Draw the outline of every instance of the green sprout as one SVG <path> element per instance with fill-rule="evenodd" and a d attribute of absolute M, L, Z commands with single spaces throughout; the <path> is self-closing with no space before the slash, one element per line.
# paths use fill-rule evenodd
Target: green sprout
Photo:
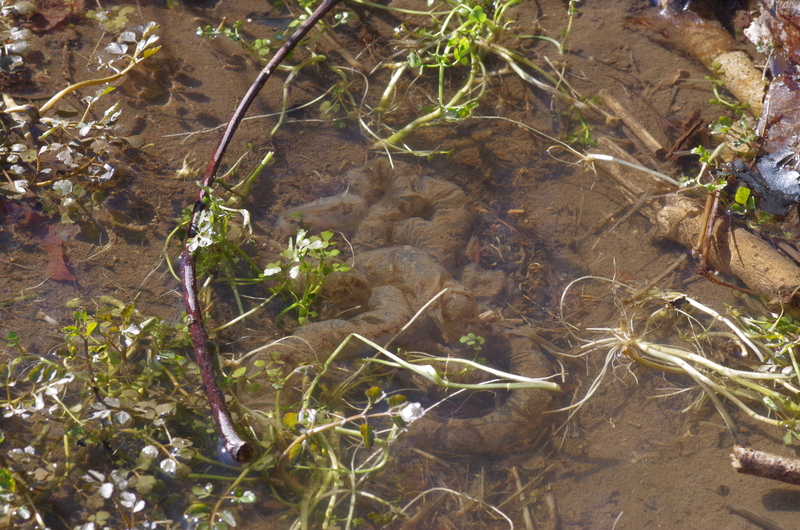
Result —
<path fill-rule="evenodd" d="M 728 110 L 734 111 L 737 115 L 742 115 L 750 106 L 746 103 L 741 103 L 729 100 L 720 94 L 720 88 L 724 87 L 724 82 L 721 78 L 724 73 L 721 63 L 714 61 L 711 66 L 711 76 L 705 76 L 705 79 L 711 81 L 714 98 L 709 100 L 709 104 L 717 104 Z"/>
<path fill-rule="evenodd" d="M 751 159 L 755 156 L 756 150 L 756 134 L 751 122 L 752 118 L 742 115 L 737 121 L 727 116 L 722 116 L 709 124 L 709 130 L 712 135 L 719 138 L 740 158 Z"/>
<path fill-rule="evenodd" d="M 196 35 L 209 39 L 213 39 L 219 37 L 225 37 L 233 41 L 238 43 L 247 51 L 260 61 L 265 63 L 268 59 L 268 56 L 283 45 L 285 38 L 284 32 L 280 32 L 275 34 L 272 39 L 261 38 L 249 40 L 240 32 L 245 21 L 237 21 L 230 26 L 226 26 L 224 21 L 216 27 L 208 25 L 196 29 Z"/>
<path fill-rule="evenodd" d="M 485 340 L 483 337 L 475 335 L 474 333 L 469 333 L 466 335 L 461 337 L 459 340 L 460 343 L 465 344 L 473 348 L 477 352 L 481 350 Z"/>
<path fill-rule="evenodd" d="M 735 213 L 742 215 L 755 211 L 755 199 L 750 189 L 744 186 L 740 186 L 737 190 L 734 197 L 734 201 L 730 206 L 730 210 Z"/>

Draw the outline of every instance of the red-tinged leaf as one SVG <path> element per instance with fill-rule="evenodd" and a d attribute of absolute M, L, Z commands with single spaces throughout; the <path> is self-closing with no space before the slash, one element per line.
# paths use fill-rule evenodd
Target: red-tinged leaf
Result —
<path fill-rule="evenodd" d="M 48 30 L 82 16 L 86 9 L 86 4 L 85 0 L 32 0 L 37 8 L 37 13 L 34 18 L 34 20 L 38 19 L 37 24 L 42 30 Z"/>
<path fill-rule="evenodd" d="M 48 262 L 47 271 L 49 278 L 55 281 L 75 281 L 76 279 L 73 273 L 69 270 L 66 259 L 63 242 L 60 238 L 56 236 L 51 226 L 48 226 L 48 234 L 42 240 L 42 246 L 48 256 Z"/>

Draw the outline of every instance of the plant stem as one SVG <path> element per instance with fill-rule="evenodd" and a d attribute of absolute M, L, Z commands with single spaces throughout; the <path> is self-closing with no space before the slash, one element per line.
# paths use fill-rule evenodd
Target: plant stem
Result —
<path fill-rule="evenodd" d="M 436 109 L 429 113 L 416 119 L 380 143 L 391 146 L 395 146 L 402 141 L 412 132 L 418 128 L 427 124 L 441 117 L 446 109 L 446 107 L 440 105 Z M 475 81 L 478 69 L 475 63 L 473 63 L 468 79 L 464 84 L 447 104 L 447 107 L 451 107 L 456 106 L 459 102 L 471 89 Z M 443 83 L 440 79 L 440 85 Z"/>
<path fill-rule="evenodd" d="M 67 94 L 86 87 L 100 85 L 113 82 L 122 77 L 129 71 L 145 59 L 142 57 L 138 57 L 134 54 L 128 66 L 119 72 L 110 76 L 104 78 L 88 80 L 76 83 L 67 87 L 56 94 L 39 109 L 39 114 L 44 114 L 49 110 L 61 99 Z M 8 109 L 4 112 L 9 112 L 14 109 Z"/>
<path fill-rule="evenodd" d="M 217 383 L 211 359 L 207 334 L 204 326 L 200 304 L 197 296 L 196 257 L 187 244 L 197 233 L 198 227 L 197 222 L 200 212 L 204 209 L 206 196 L 215 179 L 223 156 L 239 124 L 260 90 L 279 65 L 315 24 L 333 7 L 341 0 L 324 0 L 317 9 L 296 31 L 276 53 L 274 57 L 259 74 L 229 120 L 205 171 L 200 190 L 194 204 L 190 223 L 188 227 L 184 249 L 179 259 L 181 274 L 185 308 L 197 364 L 200 369 L 204 387 L 224 450 L 238 463 L 245 463 L 251 460 L 255 453 L 252 445 L 242 439 L 236 431 L 222 393 Z"/>

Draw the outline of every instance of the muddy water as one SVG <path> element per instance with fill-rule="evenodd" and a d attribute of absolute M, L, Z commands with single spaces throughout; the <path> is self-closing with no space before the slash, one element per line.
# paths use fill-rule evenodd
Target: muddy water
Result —
<path fill-rule="evenodd" d="M 157 21 L 163 46 L 151 65 L 128 77 L 115 93 L 122 100 L 125 134 L 145 142 L 143 150 L 125 150 L 124 173 L 102 206 L 109 236 L 101 245 L 85 240 L 74 226 L 57 226 L 76 282 L 49 282 L 41 271 L 45 253 L 23 234 L 3 233 L 9 259 L 2 261 L 2 297 L 31 293 L 36 297 L 3 307 L 2 331 L 16 330 L 32 348 L 46 349 L 59 340 L 58 326 L 41 319 L 44 314 L 64 325 L 70 322 L 66 301 L 79 296 L 89 303 L 106 294 L 126 301 L 138 296 L 141 311 L 176 320 L 182 309 L 179 287 L 164 270 L 161 248 L 179 213 L 195 196 L 193 178 L 174 177 L 185 157 L 196 167 L 203 167 L 218 135 L 209 129 L 223 124 L 259 69 L 238 45 L 225 39 L 203 40 L 194 34 L 197 26 L 253 17 L 246 30 L 255 38 L 274 29 L 258 22 L 270 8 L 262 3 L 234 1 L 168 10 L 159 4 L 143 4 L 133 22 Z M 732 438 L 713 409 L 683 413 L 693 398 L 686 393 L 658 398 L 688 384 L 679 378 L 664 378 L 636 368 L 618 370 L 564 429 L 528 440 L 509 440 L 509 455 L 490 459 L 460 455 L 441 465 L 416 453 L 405 453 L 404 482 L 420 488 L 447 484 L 499 505 L 516 490 L 507 469 L 517 467 L 536 518 L 548 528 L 749 528 L 753 526 L 726 508 L 738 504 L 792 528 L 799 494 L 791 488 L 734 474 L 728 459 Z M 658 275 L 682 250 L 657 238 L 652 221 L 634 214 L 612 230 L 598 222 L 617 210 L 617 219 L 631 206 L 605 176 L 560 162 L 544 150 L 553 145 L 506 121 L 487 118 L 427 129 L 409 140 L 415 148 L 451 150 L 451 155 L 421 159 L 399 156 L 419 174 L 446 180 L 463 188 L 477 214 L 471 259 L 485 269 L 504 271 L 513 285 L 506 303 L 496 308 L 510 323 L 527 325 L 566 348 L 556 314 L 559 297 L 566 284 L 579 275 L 615 276 L 633 285 Z M 552 61 L 578 93 L 589 96 L 610 92 L 665 146 L 680 134 L 670 127 L 700 109 L 701 117 L 715 119 L 721 111 L 706 104 L 711 92 L 702 66 L 676 50 L 646 20 L 654 14 L 648 2 L 605 1 L 582 4 L 564 57 L 544 41 L 526 45 L 525 52 L 536 62 Z M 275 118 L 252 119 L 242 126 L 228 154 L 228 166 L 252 144 L 256 150 L 245 159 L 252 165 L 266 150 L 275 150 L 276 162 L 255 189 L 249 206 L 257 231 L 255 254 L 281 245 L 269 236 L 277 214 L 285 208 L 343 191 L 345 172 L 379 156 L 352 121 L 343 120 L 340 129 L 321 121 L 317 105 L 293 111 L 275 137 L 267 138 Z M 91 21 L 80 21 L 73 27 L 53 30 L 30 41 L 37 53 L 29 62 L 38 72 L 32 85 L 11 88 L 15 97 L 40 100 L 57 91 L 67 81 L 89 77 L 84 63 L 101 36 Z M 561 138 L 578 124 L 565 119 L 562 106 L 510 74 L 494 82 L 478 115 L 509 118 Z M 371 15 L 359 7 L 366 23 L 337 33 L 338 45 L 370 67 L 390 51 L 390 32 L 396 21 L 385 15 Z M 564 4 L 557 0 L 525 1 L 512 12 L 522 28 L 542 27 L 544 33 L 557 38 L 566 22 Z M 291 89 L 289 107 L 299 106 L 318 96 L 338 78 L 323 67 L 313 67 L 300 74 Z M 222 337 L 224 350 L 239 353 L 279 335 L 266 316 L 237 333 Z M 664 286 L 677 285 L 716 308 L 736 301 L 726 289 L 688 276 L 674 275 Z M 780 434 L 736 416 L 739 443 L 780 452 Z M 600 361 L 571 366 L 562 405 L 586 390 Z M 444 503 L 433 510 L 425 527 L 474 527 L 460 518 L 457 505 Z M 594 135 L 610 134 L 632 154 L 642 149 L 626 128 L 609 129 L 597 116 L 588 116 Z M 272 81 L 258 98 L 250 114 L 270 114 L 279 110 L 281 83 Z M 231 300 L 218 300 L 216 317 L 221 322 L 234 313 Z M 517 525 L 524 525 L 518 500 L 505 505 Z M 337 64 L 344 64 L 339 52 L 326 42 L 319 46 Z M 560 523 L 550 517 L 544 498 L 553 498 Z M 408 92 L 412 105 L 420 94 Z"/>

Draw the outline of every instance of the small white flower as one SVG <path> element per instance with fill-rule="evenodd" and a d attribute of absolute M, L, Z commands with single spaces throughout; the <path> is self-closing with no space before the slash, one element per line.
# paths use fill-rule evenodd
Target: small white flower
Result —
<path fill-rule="evenodd" d="M 281 272 L 281 270 L 282 270 L 280 266 L 272 265 L 272 266 L 265 267 L 263 275 L 267 277 L 275 275 Z"/>
<path fill-rule="evenodd" d="M 104 483 L 100 488 L 99 492 L 102 497 L 106 499 L 109 499 L 113 493 L 114 487 L 115 486 L 111 483 Z"/>
<path fill-rule="evenodd" d="M 120 330 L 123 336 L 122 340 L 123 344 L 127 347 L 131 345 L 137 336 L 141 333 L 141 329 L 136 324 L 130 324 L 127 328 Z"/>
<path fill-rule="evenodd" d="M 156 447 L 152 445 L 148 445 L 141 450 L 140 454 L 143 458 L 152 459 L 158 455 L 158 451 Z"/>
<path fill-rule="evenodd" d="M 399 413 L 399 417 L 407 424 L 409 424 L 419 419 L 424 416 L 425 410 L 420 404 L 420 403 L 408 403 Z"/>
<path fill-rule="evenodd" d="M 121 500 L 120 501 L 120 505 L 126 508 L 133 508 L 136 503 L 136 496 L 133 492 L 123 491 L 120 495 Z"/>

